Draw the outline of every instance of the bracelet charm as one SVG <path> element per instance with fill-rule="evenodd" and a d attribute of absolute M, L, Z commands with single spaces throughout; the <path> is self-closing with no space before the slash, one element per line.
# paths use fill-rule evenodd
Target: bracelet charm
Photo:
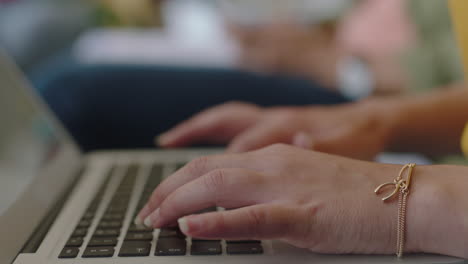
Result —
<path fill-rule="evenodd" d="M 385 202 L 389 200 L 398 195 L 398 216 L 397 239 L 397 247 L 396 254 L 400 259 L 403 255 L 405 240 L 406 218 L 407 198 L 409 194 L 411 183 L 411 178 L 416 164 L 411 163 L 406 165 L 401 169 L 397 178 L 392 182 L 383 183 L 377 187 L 374 191 L 377 195 L 385 188 L 390 186 L 394 186 L 394 190 L 388 195 L 382 198 L 382 201 Z M 406 179 L 403 178 L 403 173 L 408 170 Z"/>

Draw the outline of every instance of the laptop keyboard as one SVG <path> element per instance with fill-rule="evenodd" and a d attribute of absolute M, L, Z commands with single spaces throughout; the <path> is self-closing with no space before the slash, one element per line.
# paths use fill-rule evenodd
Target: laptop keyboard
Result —
<path fill-rule="evenodd" d="M 122 231 L 132 193 L 134 189 L 140 168 L 138 165 L 132 164 L 127 167 L 124 175 L 94 230 L 90 230 L 100 204 L 107 189 L 111 178 L 117 168 L 112 168 L 68 240 L 58 257 L 66 259 L 77 258 L 83 250 L 81 257 L 86 258 L 133 257 L 146 257 L 150 256 L 152 245 L 156 244 L 153 256 L 181 256 L 190 255 L 197 256 L 220 255 L 224 252 L 229 255 L 250 254 L 263 254 L 263 249 L 261 241 L 242 241 L 204 240 L 193 238 L 188 238 L 176 227 L 163 228 L 156 232 L 152 229 L 135 225 L 133 220 L 148 200 L 153 191 L 162 179 L 163 171 L 163 166 L 156 164 L 152 166 L 137 205 L 131 217 L 132 221 L 123 235 Z M 92 231 L 92 235 L 85 246 L 85 237 Z M 211 208 L 198 213 L 216 211 L 216 208 Z"/>

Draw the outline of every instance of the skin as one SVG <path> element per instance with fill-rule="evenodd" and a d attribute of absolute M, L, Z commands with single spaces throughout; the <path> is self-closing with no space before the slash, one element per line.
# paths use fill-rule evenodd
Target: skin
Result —
<path fill-rule="evenodd" d="M 354 103 L 337 106 L 286 107 L 264 108 L 240 102 L 229 103 L 211 108 L 198 114 L 157 138 L 159 145 L 166 148 L 183 147 L 198 143 L 228 144 L 228 152 L 245 152 L 277 143 L 291 144 L 308 149 L 360 159 L 370 160 L 377 154 L 384 150 L 418 152 L 433 156 L 460 152 L 459 141 L 468 116 L 468 90 L 458 84 L 427 95 L 417 96 L 382 98 L 374 98 Z"/>
<path fill-rule="evenodd" d="M 397 201 L 384 203 L 373 192 L 375 187 L 396 177 L 401 166 L 375 163 L 326 154 L 305 149 L 326 145 L 330 151 L 357 157 L 367 157 L 384 149 L 420 151 L 431 154 L 438 154 L 457 151 L 462 128 L 468 119 L 468 90 L 455 87 L 425 96 L 383 99 L 378 98 L 343 106 L 326 108 L 283 108 L 263 109 L 249 104 L 233 103 L 207 110 L 180 125 L 158 139 L 163 146 L 183 146 L 207 140 L 219 143 L 230 143 L 230 153 L 197 159 L 176 172 L 157 187 L 147 204 L 138 215 L 137 222 L 144 222 L 155 228 L 172 225 L 179 219 L 183 224 L 183 232 L 191 237 L 237 239 L 276 239 L 320 253 L 350 253 L 391 254 L 395 252 Z M 468 258 L 465 247 L 468 235 L 468 213 L 465 209 L 468 199 L 465 188 L 468 184 L 468 168 L 453 166 L 417 166 L 413 178 L 407 213 L 407 237 L 405 252 L 428 252 Z M 193 213 L 214 205 L 235 210 L 197 215 Z M 301 148 L 275 143 L 284 142 L 303 144 Z M 322 143 L 321 135 L 332 139 Z M 316 127 L 324 129 L 321 133 L 314 132 Z"/>
<path fill-rule="evenodd" d="M 285 73 L 311 79 L 331 89 L 337 86 L 337 68 L 341 60 L 350 56 L 356 56 L 365 61 L 373 73 L 375 94 L 394 94 L 407 89 L 408 77 L 401 67 L 401 56 L 418 41 L 418 35 L 411 19 L 406 12 L 406 1 L 402 0 L 361 1 L 348 11 L 345 16 L 335 23 L 327 23 L 323 25 L 309 25 L 298 22 L 291 18 L 285 21 L 275 21 L 268 24 L 262 24 L 251 27 L 242 26 L 231 23 L 228 27 L 229 31 L 241 48 L 240 66 L 253 71 L 272 73 Z"/>
<path fill-rule="evenodd" d="M 209 239 L 278 239 L 298 247 L 310 249 L 314 252 L 340 254 L 348 253 L 389 254 L 395 253 L 397 200 L 384 203 L 372 190 L 381 183 L 392 181 L 402 166 L 371 163 L 315 152 L 280 144 L 276 144 L 260 150 L 239 154 L 227 154 L 200 158 L 188 164 L 159 185 L 140 214 L 140 219 L 148 218 L 147 224 L 157 229 L 172 224 L 183 216 L 183 232 L 188 236 Z M 468 257 L 464 247 L 468 233 L 468 213 L 464 209 L 468 199 L 463 187 L 468 183 L 468 168 L 451 166 L 418 166 L 415 171 L 408 203 L 406 252 L 429 252 L 464 257 Z M 212 206 L 218 206 L 234 210 L 196 215 L 190 214 Z"/>
<path fill-rule="evenodd" d="M 287 107 L 263 108 L 243 103 L 235 102 L 215 107 L 203 112 L 165 134 L 159 138 L 159 144 L 164 147 L 181 147 L 197 143 L 229 143 L 228 152 L 243 152 L 260 148 L 275 143 L 294 144 L 298 146 L 324 152 L 338 154 L 363 159 L 372 159 L 385 145 L 388 130 L 380 115 L 370 110 L 377 106 L 374 102 L 364 103 L 357 105 L 352 104 L 332 107 Z M 358 153 L 354 150 L 360 146 L 365 146 Z"/>
<path fill-rule="evenodd" d="M 241 49 L 239 64 L 242 68 L 256 72 L 277 73 L 284 73 L 312 79 L 327 87 L 336 87 L 336 67 L 338 59 L 345 53 L 340 49 L 336 40 L 334 27 L 310 27 L 292 23 L 283 23 L 279 22 L 277 23 L 255 27 L 244 27 L 231 24 L 228 28 L 230 33 L 237 41 Z"/>

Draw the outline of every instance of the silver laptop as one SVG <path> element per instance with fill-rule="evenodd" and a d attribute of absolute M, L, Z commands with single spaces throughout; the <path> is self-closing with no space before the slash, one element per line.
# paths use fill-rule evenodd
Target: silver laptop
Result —
<path fill-rule="evenodd" d="M 186 237 L 176 228 L 152 230 L 133 225 L 133 219 L 159 182 L 194 157 L 215 152 L 210 150 L 100 152 L 83 155 L 52 114 L 32 91 L 12 62 L 0 50 L 0 263 L 31 264 L 53 263 L 62 264 L 89 264 L 98 263 L 127 264 L 240 263 L 244 264 L 317 263 L 462 263 L 462 260 L 441 256 L 422 255 L 405 257 L 404 261 L 399 261 L 393 256 L 335 256 L 319 255 L 276 241 L 205 241 Z"/>

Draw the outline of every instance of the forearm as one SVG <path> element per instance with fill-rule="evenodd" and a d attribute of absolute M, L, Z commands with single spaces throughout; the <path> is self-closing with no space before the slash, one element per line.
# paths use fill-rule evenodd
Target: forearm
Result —
<path fill-rule="evenodd" d="M 455 87 L 418 97 L 412 96 L 401 99 L 390 101 L 387 109 L 384 109 L 390 117 L 392 123 L 387 145 L 389 150 L 398 151 L 420 152 L 429 155 L 440 155 L 460 152 L 460 139 L 465 125 L 468 120 L 468 89 L 461 87 Z"/>

